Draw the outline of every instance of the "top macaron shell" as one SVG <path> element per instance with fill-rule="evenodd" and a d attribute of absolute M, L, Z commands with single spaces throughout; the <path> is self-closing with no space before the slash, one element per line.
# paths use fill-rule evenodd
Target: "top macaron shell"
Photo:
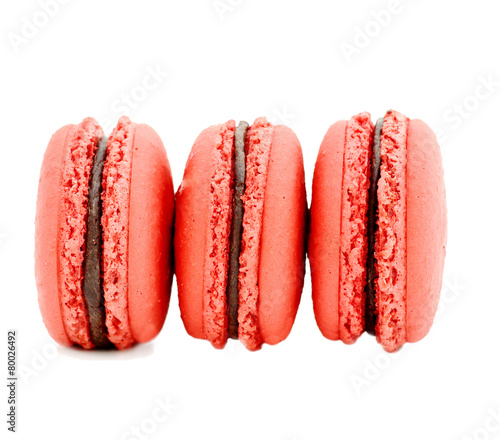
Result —
<path fill-rule="evenodd" d="M 291 130 L 282 126 L 274 126 L 272 132 L 272 145 L 268 163 L 261 228 L 260 254 L 256 263 L 258 268 L 258 296 L 256 316 L 258 323 L 258 335 L 242 341 L 249 349 L 259 349 L 262 342 L 275 344 L 286 338 L 292 327 L 300 299 L 303 283 L 305 258 L 304 243 L 306 200 L 302 154 L 299 142 Z M 206 309 L 203 299 L 204 273 L 207 257 L 205 252 L 199 252 L 206 247 L 206 228 L 210 221 L 212 211 L 208 196 L 214 173 L 214 147 L 221 144 L 221 136 L 229 130 L 229 134 L 234 133 L 234 120 L 224 124 L 208 128 L 201 133 L 195 142 L 187 163 L 182 183 L 177 194 L 176 231 L 174 243 L 181 315 L 188 334 L 198 338 L 207 339 L 207 331 L 213 330 L 205 328 L 203 316 Z M 222 349 L 227 339 L 227 330 L 223 328 L 224 333 L 213 345 Z M 219 320 L 225 326 L 226 302 L 221 305 L 222 314 Z M 268 122 L 257 120 L 253 128 L 265 127 Z M 227 271 L 227 263 L 220 262 L 221 268 Z M 223 209 L 230 209 L 229 205 Z"/>
<path fill-rule="evenodd" d="M 292 328 L 299 305 L 304 282 L 307 204 L 302 150 L 298 138 L 292 130 L 282 125 L 275 126 L 264 201 L 263 224 L 259 276 L 259 292 L 258 319 L 263 342 L 271 345 L 279 343 L 287 337 Z"/>
<path fill-rule="evenodd" d="M 106 209 L 112 213 L 118 204 L 118 212 L 128 213 L 120 220 L 124 230 L 114 231 L 104 226 L 103 237 L 110 235 L 109 245 L 112 249 L 102 251 L 111 259 L 116 257 L 115 241 L 117 234 L 127 237 L 127 251 L 119 268 L 125 288 L 112 295 L 117 302 L 116 308 L 126 319 L 118 324 L 125 337 L 119 336 L 115 344 L 119 348 L 125 348 L 135 341 L 144 342 L 155 336 L 162 327 L 166 314 L 172 276 L 172 259 L 168 250 L 171 242 L 174 204 L 172 179 L 164 147 L 156 133 L 146 125 L 133 123 L 123 116 L 108 143 L 108 152 L 117 145 L 128 150 L 132 159 L 127 175 L 118 176 L 119 169 L 114 165 L 111 152 L 103 178 L 103 223 Z M 47 148 L 41 168 L 35 227 L 35 269 L 41 313 L 50 335 L 60 344 L 69 346 L 76 343 L 86 348 L 92 348 L 88 327 L 88 316 L 84 307 L 81 284 L 83 275 L 81 266 L 84 258 L 84 246 L 88 177 L 95 145 L 103 133 L 94 119 L 88 117 L 81 124 L 65 126 L 54 134 Z M 120 177 L 128 190 L 108 199 L 108 209 L 105 200 L 106 186 L 113 191 L 117 189 L 113 181 Z M 75 232 L 69 243 L 62 243 L 64 222 L 73 224 Z M 80 187 L 80 193 L 74 194 L 64 202 L 65 186 Z M 68 283 L 72 296 L 62 296 L 61 288 Z M 69 217 L 64 207 L 66 202 L 73 206 L 74 214 Z M 119 323 L 107 307 L 107 322 Z M 69 259 L 61 255 L 66 249 L 71 253 Z M 75 339 L 73 328 L 78 329 L 81 335 Z M 86 165 L 75 168 L 75 160 Z M 78 149 L 74 147 L 76 141 L 82 144 Z M 107 270 L 103 261 L 104 277 Z"/>
<path fill-rule="evenodd" d="M 417 342 L 427 335 L 432 325 L 439 301 L 446 250 L 447 236 L 447 214 L 445 188 L 441 154 L 435 133 L 425 122 L 417 119 L 410 119 L 408 126 L 407 143 L 407 298 L 406 338 L 408 342 Z"/>
<path fill-rule="evenodd" d="M 167 314 L 174 270 L 172 249 L 174 213 L 174 193 L 172 175 L 165 148 L 158 134 L 147 124 L 137 124 L 135 134 L 131 181 L 129 224 L 128 285 L 128 307 L 131 332 L 135 341 L 142 343 L 153 339 L 161 330 Z"/>
<path fill-rule="evenodd" d="M 439 147 L 435 135 L 426 124 L 418 120 L 409 120 L 406 136 L 406 175 L 399 176 L 406 185 L 406 286 L 404 328 L 404 342 L 416 342 L 427 334 L 432 324 L 437 307 L 441 285 L 446 243 L 446 207 L 443 172 Z M 330 127 L 321 145 L 314 173 L 311 212 L 311 231 L 309 243 L 313 289 L 314 311 L 319 328 L 325 337 L 334 340 L 341 339 L 342 330 L 339 317 L 341 313 L 339 303 L 341 252 L 342 189 L 344 184 L 343 161 L 347 121 L 339 121 Z M 393 351 L 401 345 L 382 344 L 386 350 Z"/>

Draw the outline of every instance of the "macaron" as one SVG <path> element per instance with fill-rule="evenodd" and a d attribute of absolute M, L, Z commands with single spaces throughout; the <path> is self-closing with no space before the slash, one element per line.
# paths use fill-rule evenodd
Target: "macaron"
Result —
<path fill-rule="evenodd" d="M 294 322 L 303 287 L 305 268 L 305 235 L 307 207 L 302 150 L 296 135 L 286 126 L 270 124 L 265 118 L 259 118 L 251 125 L 241 121 L 237 127 L 234 120 L 207 128 L 196 139 L 187 162 L 182 182 L 177 192 L 174 247 L 180 311 L 185 328 L 192 337 L 209 340 L 215 348 L 223 348 L 229 338 L 239 339 L 248 350 L 259 350 L 263 343 L 277 344 L 288 336 Z"/>
<path fill-rule="evenodd" d="M 49 333 L 55 341 L 66 346 L 76 345 L 85 348 L 112 348 L 125 349 L 137 342 L 147 342 L 157 335 L 163 325 L 168 307 L 173 271 L 171 251 L 174 208 L 174 196 L 171 172 L 165 149 L 157 133 L 147 125 L 134 123 L 127 117 L 121 117 L 108 139 L 94 118 L 86 118 L 78 125 L 66 125 L 52 136 L 45 153 L 40 174 L 35 223 L 35 270 L 40 310 Z"/>
<path fill-rule="evenodd" d="M 447 222 L 445 190 L 440 149 L 435 134 L 423 121 L 410 119 L 396 111 L 391 110 L 374 125 L 368 113 L 361 113 L 346 121 L 340 121 L 331 126 L 322 142 L 314 171 L 311 211 L 311 223 L 308 250 L 311 268 L 314 310 L 317 323 L 323 335 L 330 340 L 340 340 L 348 344 L 354 343 L 363 332 L 372 333 L 387 352 L 395 352 L 406 342 L 417 342 L 429 332 L 438 306 L 446 250 Z"/>

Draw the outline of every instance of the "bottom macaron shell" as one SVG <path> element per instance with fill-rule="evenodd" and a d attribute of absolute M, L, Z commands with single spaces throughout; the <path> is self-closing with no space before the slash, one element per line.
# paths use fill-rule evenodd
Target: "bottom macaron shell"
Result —
<path fill-rule="evenodd" d="M 162 328 L 168 309 L 173 272 L 173 256 L 171 250 L 173 227 L 174 199 L 172 177 L 165 149 L 160 138 L 152 128 L 144 124 L 137 124 L 134 140 L 130 197 L 129 227 L 128 276 L 128 312 L 132 337 L 138 342 L 147 342 L 156 336 Z"/>
<path fill-rule="evenodd" d="M 301 146 L 295 134 L 287 127 L 279 125 L 274 127 L 274 132 L 265 193 L 264 204 L 259 277 L 258 319 L 260 332 L 263 342 L 270 344 L 277 344 L 288 336 L 293 325 L 299 304 L 304 281 L 305 265 L 305 228 L 307 208 L 303 160 Z"/>
<path fill-rule="evenodd" d="M 431 326 L 438 306 L 446 248 L 447 227 L 445 190 L 441 155 L 435 134 L 426 123 L 419 120 L 410 120 L 408 128 L 407 145 L 407 323 L 407 342 L 415 342 L 423 338 L 428 332 Z"/>

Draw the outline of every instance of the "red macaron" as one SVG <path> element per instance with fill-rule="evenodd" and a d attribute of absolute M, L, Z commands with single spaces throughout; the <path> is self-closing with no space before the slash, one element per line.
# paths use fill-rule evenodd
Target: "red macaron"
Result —
<path fill-rule="evenodd" d="M 259 118 L 250 126 L 242 122 L 237 128 L 234 121 L 210 127 L 202 132 L 194 143 L 186 165 L 184 176 L 176 197 L 176 212 L 174 245 L 180 309 L 185 328 L 191 336 L 208 340 L 217 348 L 223 348 L 229 338 L 239 339 L 249 350 L 258 350 L 264 343 L 275 344 L 285 339 L 292 328 L 302 292 L 305 266 L 305 228 L 307 207 L 302 152 L 298 139 L 290 129 L 280 125 L 274 126 L 264 118 Z"/>
<path fill-rule="evenodd" d="M 39 304 L 44 322 L 50 334 L 58 343 L 69 346 L 75 344 L 85 348 L 108 347 L 126 348 L 137 342 L 148 342 L 159 332 L 164 322 L 168 307 L 173 272 L 171 251 L 174 198 L 171 171 L 163 144 L 154 130 L 147 125 L 132 123 L 128 117 L 122 117 L 108 139 L 104 137 L 102 129 L 93 118 L 88 118 L 76 125 L 67 125 L 56 132 L 50 141 L 45 154 L 40 174 L 35 227 L 35 267 Z"/>
<path fill-rule="evenodd" d="M 352 343 L 365 331 L 373 334 L 386 351 L 394 352 L 406 342 L 416 342 L 427 334 L 432 324 L 438 305 L 446 247 L 446 234 L 447 228 L 445 190 L 440 150 L 435 134 L 423 121 L 410 119 L 395 111 L 390 111 L 374 126 L 368 113 L 357 114 L 348 121 L 340 121 L 331 126 L 323 140 L 314 170 L 309 247 L 315 317 L 321 332 L 329 339 Z"/>

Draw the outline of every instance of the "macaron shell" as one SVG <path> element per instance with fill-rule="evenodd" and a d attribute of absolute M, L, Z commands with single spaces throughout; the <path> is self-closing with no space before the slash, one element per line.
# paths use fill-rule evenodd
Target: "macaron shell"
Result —
<path fill-rule="evenodd" d="M 407 142 L 408 118 L 398 112 L 390 110 L 385 116 L 382 128 L 380 149 L 381 155 L 380 176 L 377 189 L 378 207 L 377 229 L 375 235 L 375 262 L 376 278 L 375 282 L 377 319 L 375 331 L 377 340 L 387 352 L 394 352 L 407 341 L 406 330 L 406 288 L 407 282 L 406 259 L 407 255 L 406 236 L 407 196 L 407 181 L 406 177 L 407 165 Z"/>
<path fill-rule="evenodd" d="M 308 249 L 311 269 L 313 305 L 316 321 L 320 330 L 325 337 L 332 340 L 338 340 L 340 336 L 339 327 L 339 280 L 340 258 L 341 219 L 343 160 L 347 120 L 337 122 L 330 127 L 325 136 L 320 147 L 315 167 L 313 180 L 311 210 L 311 222 Z"/>
<path fill-rule="evenodd" d="M 173 257 L 171 250 L 173 228 L 174 198 L 171 170 L 163 144 L 157 133 L 150 127 L 144 124 L 137 124 L 134 140 L 130 197 L 129 227 L 128 276 L 128 309 L 131 334 L 137 342 L 146 342 L 155 337 L 162 328 L 168 309 L 173 272 Z"/>
<path fill-rule="evenodd" d="M 65 141 L 73 125 L 66 125 L 57 131 L 52 137 L 45 152 L 40 174 L 36 209 L 35 232 L 35 271 L 39 305 L 44 323 L 51 337 L 61 345 L 69 346 L 73 344 L 66 334 L 63 322 L 59 297 L 58 274 L 58 246 L 57 242 L 58 234 L 58 217 L 59 185 L 63 161 Z"/>
<path fill-rule="evenodd" d="M 238 293 L 239 297 L 238 320 L 238 337 L 248 350 L 255 350 L 260 349 L 263 342 L 259 321 L 258 305 L 261 300 L 260 294 L 261 282 L 259 273 L 261 253 L 263 218 L 269 168 L 274 132 L 274 127 L 264 118 L 259 118 L 247 129 L 245 146 L 246 158 L 246 170 L 245 191 L 242 198 L 243 204 L 243 229 L 241 241 L 241 250 L 239 260 Z"/>
<path fill-rule="evenodd" d="M 104 301 L 106 312 L 106 326 L 109 340 L 118 348 L 122 349 L 130 347 L 134 341 L 130 326 L 128 306 L 128 283 L 129 269 L 128 265 L 129 239 L 129 219 L 131 175 L 133 156 L 133 149 L 136 124 L 132 123 L 128 117 L 122 116 L 109 138 L 107 146 L 107 155 L 103 170 L 102 189 L 102 262 Z"/>
<path fill-rule="evenodd" d="M 407 147 L 407 333 L 407 342 L 415 342 L 423 338 L 428 332 L 431 326 L 438 306 L 446 248 L 447 234 L 447 222 L 445 189 L 441 155 L 436 136 L 426 123 L 419 120 L 410 120 L 408 128 Z"/>
<path fill-rule="evenodd" d="M 287 337 L 293 325 L 299 304 L 304 281 L 305 265 L 305 242 L 307 206 L 302 152 L 300 144 L 294 132 L 285 126 L 274 126 L 274 133 L 265 192 L 261 246 L 259 277 L 258 319 L 261 336 L 265 343 L 276 344 Z"/>
<path fill-rule="evenodd" d="M 360 113 L 349 120 L 346 127 L 344 153 L 341 216 L 341 231 L 339 305 L 339 322 L 340 338 L 344 343 L 353 344 L 364 331 L 365 325 L 365 305 L 366 301 L 365 288 L 367 276 L 366 270 L 368 241 L 367 231 L 368 192 L 370 185 L 370 176 L 371 172 L 370 163 L 374 128 L 368 113 Z"/>
<path fill-rule="evenodd" d="M 205 252 L 207 235 L 207 229 L 212 217 L 211 202 L 209 196 L 212 177 L 214 170 L 213 148 L 220 138 L 221 126 L 213 126 L 204 130 L 195 141 L 186 165 L 182 182 L 176 196 L 175 231 L 174 242 L 176 274 L 181 315 L 186 330 L 191 336 L 203 339 L 207 338 L 204 328 L 204 304 L 203 300 L 204 292 L 204 272 L 206 256 Z"/>
<path fill-rule="evenodd" d="M 204 274 L 203 297 L 203 330 L 206 337 L 215 348 L 223 348 L 227 342 L 228 330 L 227 299 L 226 295 L 228 279 L 230 239 L 230 234 L 232 218 L 232 201 L 234 190 L 233 160 L 234 146 L 235 122 L 231 120 L 218 126 L 219 131 L 212 144 L 207 146 L 212 152 L 212 170 L 211 174 L 209 192 L 206 196 L 209 200 L 209 221 L 206 226 L 205 233 L 205 256 L 203 270 Z"/>
<path fill-rule="evenodd" d="M 57 304 L 60 308 L 61 317 L 66 338 L 72 343 L 77 344 L 85 348 L 90 348 L 94 346 L 90 338 L 89 321 L 82 288 L 84 251 L 89 181 L 93 160 L 98 141 L 102 136 L 102 130 L 93 118 L 86 118 L 79 124 L 69 126 L 64 139 L 54 136 L 47 149 L 49 155 L 42 165 L 39 193 L 39 200 L 46 198 L 45 191 L 52 191 L 54 198 L 50 199 L 51 207 L 38 205 L 37 212 L 36 252 L 44 252 L 43 241 L 53 237 L 57 247 L 46 249 L 46 254 L 36 256 L 37 263 L 42 263 L 54 250 L 55 258 L 55 272 L 45 273 L 41 276 L 53 278 L 57 283 L 54 291 L 57 295 L 57 299 L 51 294 L 53 303 L 51 307 L 53 311 Z M 46 175 L 46 169 L 52 166 L 50 159 L 57 161 L 50 177 Z M 51 152 L 60 150 L 60 159 L 55 157 L 50 158 Z M 42 297 L 47 294 L 41 286 L 38 295 Z M 41 307 L 43 316 L 46 307 Z"/>

